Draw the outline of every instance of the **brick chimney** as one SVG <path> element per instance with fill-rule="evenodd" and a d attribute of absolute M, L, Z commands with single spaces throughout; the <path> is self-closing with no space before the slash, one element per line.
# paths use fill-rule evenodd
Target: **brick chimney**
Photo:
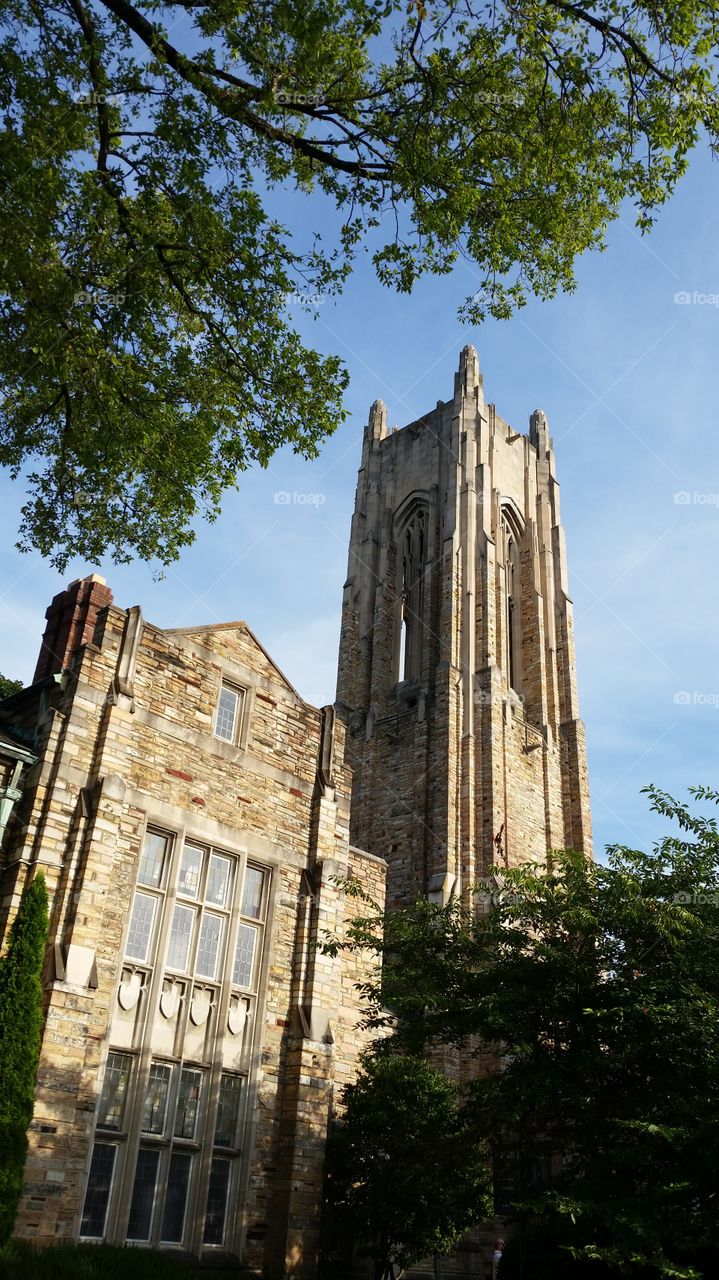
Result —
<path fill-rule="evenodd" d="M 92 573 L 85 578 L 75 580 L 63 591 L 56 595 L 46 612 L 47 621 L 33 682 L 33 684 L 68 667 L 75 650 L 92 639 L 99 611 L 112 602 L 113 596 L 103 577 Z"/>

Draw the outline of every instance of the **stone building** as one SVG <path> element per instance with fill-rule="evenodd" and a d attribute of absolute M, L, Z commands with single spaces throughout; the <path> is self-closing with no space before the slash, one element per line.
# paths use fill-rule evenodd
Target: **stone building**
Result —
<path fill-rule="evenodd" d="M 6 924 L 35 869 L 45 872 L 51 896 L 51 953 L 45 978 L 47 1012 L 18 1235 L 44 1244 L 69 1238 L 135 1242 L 203 1256 L 240 1258 L 249 1273 L 310 1279 L 315 1272 L 326 1129 L 333 1099 L 354 1073 L 363 1041 L 357 983 L 367 978 L 366 957 L 320 955 L 315 944 L 325 928 L 341 935 L 358 900 L 342 893 L 341 877 L 355 877 L 377 902 L 468 895 L 490 868 L 544 855 L 553 846 L 592 851 L 584 732 L 578 713 L 571 604 L 553 453 L 543 412 L 532 413 L 528 436 L 517 433 L 486 403 L 475 350 L 463 350 L 452 399 L 401 430 L 389 432 L 384 405 L 375 402 L 365 431 L 344 596 L 336 707 L 317 709 L 302 700 L 244 623 L 163 631 L 115 604 L 105 583 L 94 575 L 74 583 L 52 601 L 34 684 L 0 704 L 0 900 Z M 477 1239 L 451 1266 L 455 1274 L 477 1274 Z"/>
<path fill-rule="evenodd" d="M 314 1275 L 326 1129 L 333 1092 L 352 1077 L 362 1040 L 355 983 L 366 974 L 359 959 L 323 957 L 315 945 L 321 930 L 342 931 L 355 900 L 344 895 L 338 877 L 352 875 L 381 903 L 384 895 L 384 862 L 349 845 L 350 774 L 344 760 L 344 730 L 330 706 L 319 710 L 303 701 L 244 623 L 164 631 L 144 621 L 138 608 L 119 609 L 101 578 L 93 576 L 73 584 L 52 601 L 34 683 L 1 704 L 0 731 L 3 917 L 10 920 L 27 879 L 42 869 L 51 899 L 50 953 L 45 978 L 46 1014 L 24 1191 L 16 1226 L 18 1237 L 46 1244 L 74 1238 L 155 1245 L 209 1258 L 232 1254 L 256 1275 Z"/>
<path fill-rule="evenodd" d="M 401 430 L 389 431 L 384 404 L 374 403 L 365 432 L 351 535 L 340 648 L 336 709 L 348 726 L 347 757 L 353 771 L 351 841 L 387 859 L 389 901 L 400 904 L 424 893 L 438 901 L 469 891 L 491 868 L 543 856 L 550 848 L 571 847 L 591 854 L 591 828 L 584 731 L 579 719 L 571 602 L 553 451 L 544 412 L 534 411 L 527 436 L 509 426 L 486 400 L 476 350 L 469 346 L 462 352 L 452 398 Z"/>
<path fill-rule="evenodd" d="M 470 900 L 492 869 L 545 858 L 549 848 L 572 847 L 591 856 L 591 826 L 584 729 L 579 719 L 571 601 L 554 457 L 545 414 L 540 409 L 531 414 L 528 436 L 515 431 L 486 400 L 475 348 L 463 349 L 452 398 L 404 428 L 389 430 L 385 405 L 374 402 L 364 436 L 343 601 L 336 710 L 347 726 L 346 756 L 353 773 L 350 840 L 387 860 L 388 903 L 399 906 L 421 895 L 442 903 L 459 894 Z M 494 1238 L 504 1233 L 499 1220 L 469 1235 L 442 1268 L 444 1276 L 488 1275 Z M 436 1058 L 458 1081 L 497 1066 L 493 1054 L 466 1057 L 453 1051 Z M 410 1274 L 429 1277 L 434 1274 L 431 1261 Z"/>

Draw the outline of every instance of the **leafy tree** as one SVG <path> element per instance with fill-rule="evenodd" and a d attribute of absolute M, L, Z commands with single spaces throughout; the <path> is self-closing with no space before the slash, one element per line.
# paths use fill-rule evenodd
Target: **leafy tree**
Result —
<path fill-rule="evenodd" d="M 11 679 L 0 674 L 0 701 L 20 691 L 23 687 L 22 681 Z"/>
<path fill-rule="evenodd" d="M 549 869 L 525 866 L 502 874 L 502 879 L 482 887 L 479 904 L 439 907 L 424 903 L 385 917 L 370 913 L 353 926 L 351 945 L 374 947 L 385 959 L 383 976 L 368 986 L 371 1026 L 393 1026 L 398 1045 L 414 1053 L 438 1043 L 495 1048 L 497 1069 L 476 1078 L 464 1115 L 491 1144 L 495 1163 L 518 1215 L 519 1236 L 507 1260 L 507 1273 L 542 1280 L 581 1275 L 600 1280 L 613 1269 L 646 1280 L 719 1274 L 719 838 L 715 817 L 698 816 L 653 787 L 648 789 L 654 810 L 679 824 L 650 854 L 612 845 L 607 867 L 570 852 L 552 854 Z M 698 787 L 692 794 L 699 800 L 719 803 L 719 793 Z"/>
<path fill-rule="evenodd" d="M 379 1050 L 376 1055 L 366 1055 L 356 1082 L 344 1090 L 345 1111 L 332 1130 L 328 1150 L 328 1212 L 331 1229 L 357 1245 L 373 1260 L 375 1280 L 389 1280 L 426 1255 L 449 1253 L 469 1226 L 487 1213 L 489 1180 L 486 1147 L 474 1136 L 460 1112 L 458 1088 L 424 1060 Z"/>
<path fill-rule="evenodd" d="M 406 293 L 422 273 L 445 274 L 462 255 L 474 271 L 477 286 L 461 311 L 468 320 L 507 315 L 532 292 L 544 297 L 573 286 L 576 254 L 602 245 L 605 228 L 628 196 L 645 228 L 680 176 L 703 126 L 713 146 L 717 136 L 716 63 L 719 14 L 698 0 L 631 3 L 627 0 L 501 2 L 398 0 L 139 0 L 3 0 L 0 34 L 0 184 L 5 247 L 0 263 L 0 375 L 7 389 L 0 426 L 0 462 L 29 481 L 19 545 L 38 547 L 62 570 L 69 556 L 173 559 L 191 539 L 195 514 L 217 515 L 223 493 L 253 461 L 264 465 L 283 442 L 307 457 L 340 422 L 347 374 L 335 355 L 323 356 L 300 339 L 288 312 L 341 290 L 358 252 L 368 251 L 381 282 Z M 332 228 L 324 241 L 307 230 L 321 221 Z"/>
<path fill-rule="evenodd" d="M 27 1146 L 27 1131 L 33 1112 L 35 1078 L 39 1054 L 42 1022 L 42 992 L 40 979 L 48 930 L 48 898 L 43 874 L 38 874 L 26 890 L 10 930 L 7 952 L 0 962 L 0 1244 L 7 1240 L 13 1228 L 22 1182 Z"/>

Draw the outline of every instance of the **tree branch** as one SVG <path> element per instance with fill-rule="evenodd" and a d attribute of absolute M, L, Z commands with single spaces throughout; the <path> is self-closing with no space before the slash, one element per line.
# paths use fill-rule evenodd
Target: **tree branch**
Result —
<path fill-rule="evenodd" d="M 309 141 L 298 134 L 290 133 L 271 124 L 247 106 L 248 93 L 257 94 L 256 86 L 243 87 L 245 102 L 216 85 L 202 66 L 188 58 L 172 45 L 165 36 L 126 0 L 101 0 L 105 8 L 132 30 L 156 57 L 160 57 L 184 80 L 194 88 L 204 93 L 207 99 L 225 116 L 247 126 L 254 132 L 272 142 L 278 142 L 337 171 L 375 181 L 390 178 L 392 170 L 389 164 L 346 160 L 322 149 L 322 144 Z M 313 115 L 310 110 L 303 114 Z"/>
<path fill-rule="evenodd" d="M 99 140 L 97 166 L 98 172 L 105 172 L 107 167 L 107 158 L 110 146 L 110 119 L 106 101 L 108 84 L 106 75 L 97 51 L 97 31 L 90 15 L 80 0 L 67 0 L 77 19 L 88 49 L 88 70 L 94 93 L 98 120 L 98 134 Z"/>
<path fill-rule="evenodd" d="M 570 2 L 570 0 L 545 0 L 549 5 L 562 11 L 571 14 L 596 30 L 606 38 L 612 38 L 612 42 L 628 46 L 635 53 L 646 69 L 672 87 L 676 84 L 675 78 L 657 65 L 637 39 L 621 27 L 617 27 L 605 20 L 597 17 L 581 6 Z"/>

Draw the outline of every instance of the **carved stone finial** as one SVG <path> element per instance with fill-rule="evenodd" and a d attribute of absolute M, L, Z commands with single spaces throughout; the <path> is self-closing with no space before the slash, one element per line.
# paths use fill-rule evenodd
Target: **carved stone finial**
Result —
<path fill-rule="evenodd" d="M 388 435 L 387 416 L 387 410 L 386 406 L 382 400 L 375 400 L 371 406 L 367 430 L 371 438 L 375 440 L 382 440 Z"/>
<path fill-rule="evenodd" d="M 461 351 L 458 371 L 455 376 L 455 396 L 459 390 L 459 393 L 465 395 L 473 393 L 476 388 L 483 388 L 483 380 L 480 370 L 478 353 L 474 345 L 468 344 Z M 483 400 L 483 391 L 480 396 Z"/>
<path fill-rule="evenodd" d="M 548 443 L 548 426 L 547 417 L 543 409 L 538 408 L 534 410 L 530 417 L 530 425 L 529 434 L 530 442 L 541 452 L 547 451 Z"/>

